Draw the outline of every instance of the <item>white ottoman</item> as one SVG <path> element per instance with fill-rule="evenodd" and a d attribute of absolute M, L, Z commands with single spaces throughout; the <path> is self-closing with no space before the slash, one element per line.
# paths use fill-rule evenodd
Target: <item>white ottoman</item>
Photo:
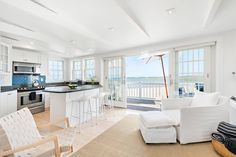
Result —
<path fill-rule="evenodd" d="M 146 143 L 176 143 L 176 130 L 174 126 L 175 124 L 176 123 L 172 120 L 165 114 L 159 111 L 150 111 L 148 112 L 144 112 L 140 114 L 140 130 L 142 135 L 145 142 Z"/>

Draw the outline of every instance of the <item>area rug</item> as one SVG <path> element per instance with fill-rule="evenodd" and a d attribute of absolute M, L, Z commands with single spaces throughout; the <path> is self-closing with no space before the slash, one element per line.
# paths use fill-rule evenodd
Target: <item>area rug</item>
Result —
<path fill-rule="evenodd" d="M 182 145 L 178 144 L 145 144 L 138 128 L 138 117 L 134 115 L 129 115 L 109 129 L 92 141 L 83 147 L 72 155 L 69 157 L 219 157 L 215 152 L 212 147 L 210 142 L 201 143 L 195 144 Z"/>

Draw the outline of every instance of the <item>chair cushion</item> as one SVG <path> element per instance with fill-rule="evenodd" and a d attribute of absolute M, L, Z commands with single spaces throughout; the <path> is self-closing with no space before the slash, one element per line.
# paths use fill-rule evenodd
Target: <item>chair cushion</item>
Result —
<path fill-rule="evenodd" d="M 179 126 L 180 122 L 180 110 L 176 109 L 178 110 L 169 110 L 161 111 L 166 115 L 174 122 L 174 126 Z"/>
<path fill-rule="evenodd" d="M 175 121 L 174 121 L 165 114 L 159 111 L 147 111 L 149 112 L 144 112 L 140 114 L 140 119 L 147 128 L 162 127 L 166 127 L 175 125 Z"/>
<path fill-rule="evenodd" d="M 195 95 L 192 101 L 191 106 L 212 106 L 217 105 L 217 104 L 219 100 L 219 94 L 218 92 L 212 93 L 206 93 L 197 91 L 195 94 Z"/>

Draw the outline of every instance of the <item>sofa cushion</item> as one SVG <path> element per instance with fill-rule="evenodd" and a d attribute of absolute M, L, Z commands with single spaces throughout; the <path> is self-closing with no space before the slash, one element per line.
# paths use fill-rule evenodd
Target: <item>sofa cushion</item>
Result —
<path fill-rule="evenodd" d="M 218 92 L 212 93 L 206 93 L 197 91 L 195 94 L 195 96 L 193 98 L 191 105 L 191 106 L 195 107 L 193 106 L 212 106 L 217 105 L 217 104 L 219 100 L 219 94 Z"/>
<path fill-rule="evenodd" d="M 161 111 L 166 115 L 174 122 L 174 126 L 179 126 L 180 122 L 180 110 L 176 109 L 178 110 L 169 110 Z"/>
<path fill-rule="evenodd" d="M 147 111 L 149 112 L 144 112 L 140 114 L 140 119 L 145 126 L 145 127 L 149 128 L 160 127 L 167 127 L 175 125 L 175 121 L 174 121 L 165 114 L 159 111 Z"/>

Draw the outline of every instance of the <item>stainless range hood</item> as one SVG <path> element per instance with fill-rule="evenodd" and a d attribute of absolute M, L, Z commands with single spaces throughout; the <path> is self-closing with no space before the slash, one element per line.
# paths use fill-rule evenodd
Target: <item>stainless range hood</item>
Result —
<path fill-rule="evenodd" d="M 13 62 L 13 74 L 21 74 L 36 75 L 40 75 L 41 71 L 41 64 L 33 63 L 16 62 L 15 62 Z"/>

